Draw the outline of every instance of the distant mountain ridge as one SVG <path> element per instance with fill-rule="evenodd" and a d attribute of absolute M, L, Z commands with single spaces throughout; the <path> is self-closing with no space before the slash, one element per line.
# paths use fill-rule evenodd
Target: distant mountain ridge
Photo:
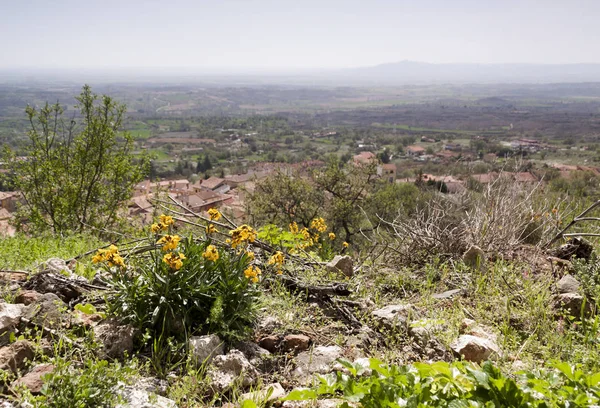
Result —
<path fill-rule="evenodd" d="M 432 83 L 448 82 L 453 83 L 504 83 L 508 82 L 521 83 L 576 82 L 600 82 L 600 64 L 592 63 L 557 64 L 531 64 L 519 63 L 497 64 L 454 63 L 438 64 L 409 61 L 394 62 L 374 66 L 348 69 L 339 71 L 340 79 L 370 82 L 395 83 Z"/>

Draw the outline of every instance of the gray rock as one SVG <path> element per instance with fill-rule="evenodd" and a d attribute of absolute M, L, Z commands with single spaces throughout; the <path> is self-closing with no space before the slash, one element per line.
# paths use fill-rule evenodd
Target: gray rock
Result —
<path fill-rule="evenodd" d="M 580 318 L 582 314 L 587 315 L 591 312 L 590 302 L 585 302 L 586 307 L 584 312 L 584 303 L 585 297 L 577 293 L 562 293 L 564 294 L 559 294 L 554 308 L 564 311 L 570 315 L 576 318 Z"/>
<path fill-rule="evenodd" d="M 462 295 L 465 293 L 465 289 L 452 289 L 454 290 L 449 290 L 444 292 L 432 295 L 433 298 L 438 300 L 449 299 Z"/>
<path fill-rule="evenodd" d="M 300 353 L 296 358 L 296 367 L 292 373 L 291 372 L 293 378 L 305 383 L 310 380 L 311 376 L 316 373 L 321 374 L 326 374 L 332 370 L 335 361 L 342 356 L 342 349 L 337 346 L 318 346 L 310 350 Z"/>
<path fill-rule="evenodd" d="M 64 273 L 66 272 L 70 277 L 71 273 L 70 269 L 64 260 L 59 258 L 51 258 L 47 260 L 47 261 L 40 265 L 40 271 L 44 271 L 49 272 L 60 274 L 61 272 Z"/>
<path fill-rule="evenodd" d="M 579 281 L 572 276 L 567 274 L 558 281 L 556 285 L 559 293 L 563 294 L 566 293 L 578 293 L 580 285 Z"/>
<path fill-rule="evenodd" d="M 174 401 L 143 389 L 131 386 L 122 386 L 116 391 L 126 402 L 116 405 L 117 408 L 178 408 Z"/>
<path fill-rule="evenodd" d="M 64 325 L 68 324 L 70 320 L 70 316 L 67 312 L 67 305 L 56 295 L 52 293 L 44 293 L 24 309 L 24 317 L 34 324 L 48 328 L 59 328 Z"/>
<path fill-rule="evenodd" d="M 271 359 L 272 355 L 269 351 L 252 342 L 244 341 L 236 344 L 235 348 L 241 351 L 251 364 L 258 369 L 262 371 L 268 371 L 272 368 L 273 360 Z"/>
<path fill-rule="evenodd" d="M 485 265 L 486 259 L 485 254 L 481 248 L 475 245 L 473 245 L 463 254 L 462 259 L 466 266 L 473 270 L 480 271 L 485 270 Z"/>
<path fill-rule="evenodd" d="M 465 334 L 483 338 L 491 340 L 497 343 L 497 336 L 492 329 L 486 326 L 481 325 L 475 321 L 471 319 L 466 318 L 462 320 L 461 325 L 459 329 L 459 334 Z"/>
<path fill-rule="evenodd" d="M 258 379 L 259 374 L 255 367 L 251 365 L 244 355 L 238 350 L 232 350 L 226 355 L 218 355 L 213 358 L 212 364 L 207 373 L 211 383 L 211 388 L 217 392 L 223 392 L 229 390 L 235 385 L 243 387 L 248 387 L 255 384 Z"/>
<path fill-rule="evenodd" d="M 418 344 L 423 346 L 427 344 L 429 340 L 435 338 L 435 334 L 440 332 L 440 331 L 444 330 L 444 326 L 443 322 L 438 319 L 421 319 L 413 321 L 409 324 L 409 334 Z"/>
<path fill-rule="evenodd" d="M 9 334 L 14 333 L 16 329 L 19 325 L 22 317 L 24 313 L 24 304 L 18 304 L 0 303 L 0 345 L 8 344 L 9 338 Z"/>
<path fill-rule="evenodd" d="M 26 361 L 32 361 L 35 355 L 34 346 L 29 342 L 25 340 L 20 340 L 10 345 L 0 348 L 0 369 L 15 372 L 24 368 Z"/>
<path fill-rule="evenodd" d="M 452 349 L 457 355 L 464 356 L 465 360 L 466 360 L 478 363 L 488 359 L 493 353 L 498 353 L 499 349 L 496 343 L 492 340 L 470 335 L 462 335 L 450 345 Z"/>
<path fill-rule="evenodd" d="M 335 273 L 341 271 L 345 276 L 352 277 L 354 273 L 353 267 L 354 263 L 351 257 L 347 255 L 336 255 L 331 261 L 326 264 L 326 269 L 331 272 Z"/>
<path fill-rule="evenodd" d="M 388 328 L 401 327 L 406 325 L 410 317 L 416 314 L 416 311 L 413 305 L 409 304 L 401 304 L 397 305 L 389 305 L 383 308 L 373 311 L 372 315 L 378 323 Z"/>
<path fill-rule="evenodd" d="M 224 354 L 224 348 L 222 340 L 217 335 L 211 334 L 212 335 L 198 336 L 194 336 L 189 339 L 189 349 L 192 354 L 192 358 L 197 366 L 210 363 L 215 356 Z"/>
<path fill-rule="evenodd" d="M 258 404 L 262 404 L 266 403 L 273 402 L 287 395 L 280 383 L 275 383 L 264 386 L 264 388 L 258 391 L 251 392 L 244 394 L 240 397 L 240 401 L 250 400 Z"/>
<path fill-rule="evenodd" d="M 129 325 L 121 325 L 117 322 L 112 320 L 108 320 L 93 327 L 93 331 L 96 338 L 99 343 L 102 344 L 102 353 L 108 357 L 113 358 L 123 358 L 126 354 L 130 355 L 133 350 L 134 342 L 136 331 L 134 327 Z"/>
<path fill-rule="evenodd" d="M 259 332 L 266 333 L 271 333 L 276 330 L 282 327 L 283 325 L 281 321 L 277 318 L 272 316 L 267 316 L 258 323 L 257 328 Z"/>
<path fill-rule="evenodd" d="M 143 377 L 136 380 L 136 385 L 135 383 L 136 388 L 145 390 L 147 392 L 164 396 L 166 395 L 168 387 L 168 381 L 166 380 L 153 377 Z"/>

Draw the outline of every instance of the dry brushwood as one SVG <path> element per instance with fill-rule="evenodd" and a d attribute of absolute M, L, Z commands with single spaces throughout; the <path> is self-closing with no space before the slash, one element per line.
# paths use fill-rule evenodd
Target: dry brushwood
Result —
<path fill-rule="evenodd" d="M 567 234 L 566 232 L 572 227 L 578 223 L 584 221 L 600 221 L 600 218 L 596 217 L 586 217 L 589 213 L 599 206 L 600 206 L 600 201 L 599 199 L 577 216 L 549 241 L 544 245 L 544 248 L 548 248 L 554 243 L 560 239 L 564 237 L 576 237 L 587 236 L 600 237 L 600 234 L 592 233 L 573 233 Z"/>

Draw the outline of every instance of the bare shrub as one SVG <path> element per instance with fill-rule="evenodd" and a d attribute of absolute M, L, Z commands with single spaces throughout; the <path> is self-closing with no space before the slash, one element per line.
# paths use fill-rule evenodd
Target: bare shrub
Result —
<path fill-rule="evenodd" d="M 423 261 L 433 256 L 456 258 L 460 256 L 474 244 L 488 253 L 506 253 L 523 244 L 538 244 L 556 228 L 548 217 L 543 216 L 548 213 L 545 209 L 558 207 L 549 205 L 540 190 L 541 184 L 523 185 L 502 174 L 496 181 L 485 186 L 481 192 L 468 191 L 458 195 L 437 194 L 422 208 L 417 210 L 410 216 L 401 215 L 392 221 L 387 222 L 393 231 L 394 249 L 394 257 L 403 264 Z"/>

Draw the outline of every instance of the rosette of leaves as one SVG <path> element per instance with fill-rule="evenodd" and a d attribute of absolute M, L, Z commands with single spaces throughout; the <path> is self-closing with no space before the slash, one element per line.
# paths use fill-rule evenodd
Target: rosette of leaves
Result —
<path fill-rule="evenodd" d="M 258 292 L 256 285 L 244 275 L 244 271 L 252 261 L 244 251 L 237 252 L 217 246 L 219 257 L 215 260 L 210 260 L 203 256 L 211 241 L 197 243 L 191 237 L 182 239 L 179 245 L 178 252 L 185 255 L 181 267 L 175 271 L 164 259 L 164 252 L 159 249 L 131 258 L 131 268 L 113 272 L 112 282 L 116 290 L 108 299 L 109 312 L 155 337 L 172 337 L 184 339 L 192 335 L 212 333 L 217 334 L 225 340 L 232 341 L 243 337 L 249 332 L 256 315 L 256 303 Z"/>

